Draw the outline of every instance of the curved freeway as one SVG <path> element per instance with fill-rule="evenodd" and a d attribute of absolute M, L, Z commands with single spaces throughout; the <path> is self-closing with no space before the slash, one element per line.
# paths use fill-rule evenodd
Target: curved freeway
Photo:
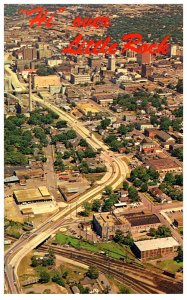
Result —
<path fill-rule="evenodd" d="M 96 137 L 91 135 L 89 131 L 79 122 L 71 116 L 64 112 L 54 105 L 45 102 L 36 96 L 32 95 L 32 99 L 44 105 L 52 110 L 58 114 L 60 118 L 67 121 L 81 137 L 85 138 L 92 148 L 96 150 L 101 149 L 102 151 L 102 156 L 105 161 L 107 165 L 111 165 L 107 176 L 104 176 L 99 185 L 90 190 L 85 194 L 79 197 L 76 203 L 69 205 L 63 210 L 55 214 L 44 222 L 40 227 L 36 228 L 33 232 L 29 234 L 24 236 L 15 243 L 5 254 L 5 285 L 9 293 L 15 294 L 22 293 L 17 274 L 17 269 L 21 260 L 23 259 L 23 257 L 57 231 L 61 226 L 65 224 L 67 218 L 71 212 L 76 210 L 76 208 L 82 205 L 85 201 L 95 197 L 101 194 L 104 189 L 106 185 L 111 185 L 114 190 L 125 178 L 128 172 L 129 172 L 128 167 L 124 161 L 114 155 L 103 142 L 99 141 Z M 18 87 L 19 80 L 15 78 L 16 74 L 9 69 L 7 67 L 5 71 L 12 75 Z M 24 89 L 21 83 L 20 84 L 20 89 Z"/>

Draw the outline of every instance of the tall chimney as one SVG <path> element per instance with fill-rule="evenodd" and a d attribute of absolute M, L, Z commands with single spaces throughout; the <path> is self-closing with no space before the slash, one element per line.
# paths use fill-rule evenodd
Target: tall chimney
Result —
<path fill-rule="evenodd" d="M 29 112 L 32 112 L 32 95 L 31 80 L 31 73 L 29 73 Z"/>

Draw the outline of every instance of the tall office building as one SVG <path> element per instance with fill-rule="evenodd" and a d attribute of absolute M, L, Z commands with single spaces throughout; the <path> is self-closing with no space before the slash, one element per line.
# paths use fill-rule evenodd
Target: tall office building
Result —
<path fill-rule="evenodd" d="M 148 52 L 142 54 L 138 53 L 137 56 L 137 61 L 140 65 L 145 64 L 150 64 L 151 62 L 151 54 Z"/>
<path fill-rule="evenodd" d="M 152 66 L 151 65 L 143 64 L 142 65 L 141 73 L 142 77 L 144 77 L 149 78 L 147 77 L 152 75 Z"/>
<path fill-rule="evenodd" d="M 32 93 L 31 80 L 31 76 L 32 76 L 30 72 L 29 74 L 29 112 L 32 112 Z"/>
<path fill-rule="evenodd" d="M 24 60 L 33 60 L 37 59 L 37 52 L 36 48 L 34 48 L 24 47 L 22 51 L 23 59 Z"/>
<path fill-rule="evenodd" d="M 112 56 L 108 58 L 108 69 L 112 71 L 115 71 L 115 65 L 116 61 L 114 56 L 112 54 Z"/>

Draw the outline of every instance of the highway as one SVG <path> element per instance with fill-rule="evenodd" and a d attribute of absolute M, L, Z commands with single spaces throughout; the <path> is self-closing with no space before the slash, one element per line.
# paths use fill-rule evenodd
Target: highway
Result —
<path fill-rule="evenodd" d="M 86 201 L 94 198 L 102 193 L 106 185 L 110 185 L 114 189 L 119 186 L 119 184 L 123 182 L 126 176 L 129 172 L 127 164 L 125 162 L 108 150 L 108 147 L 104 143 L 100 141 L 85 128 L 82 123 L 76 120 L 71 116 L 54 105 L 45 102 L 36 96 L 32 95 L 33 100 L 49 108 L 58 114 L 60 119 L 67 120 L 69 124 L 82 138 L 86 139 L 92 148 L 96 150 L 101 150 L 102 157 L 105 161 L 106 165 L 110 165 L 107 176 L 104 176 L 105 180 L 101 181 L 99 185 L 90 190 L 85 194 L 79 197 L 79 198 L 76 202 L 69 205 L 63 210 L 55 214 L 47 220 L 40 226 L 27 235 L 25 239 L 18 240 L 5 254 L 5 283 L 8 288 L 8 292 L 12 294 L 17 294 L 22 293 L 21 287 L 18 279 L 17 272 L 18 267 L 23 257 L 57 231 L 61 227 L 62 227 L 72 211 L 74 211 Z M 6 72 L 11 76 L 12 74 L 12 80 L 17 88 L 17 89 L 21 90 L 26 89 L 19 81 L 16 74 L 13 72 L 6 66 Z"/>

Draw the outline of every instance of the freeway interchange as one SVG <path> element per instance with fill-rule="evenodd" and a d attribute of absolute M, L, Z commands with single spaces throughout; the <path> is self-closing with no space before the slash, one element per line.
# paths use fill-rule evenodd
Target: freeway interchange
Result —
<path fill-rule="evenodd" d="M 66 224 L 68 218 L 72 211 L 74 211 L 86 201 L 94 198 L 102 193 L 106 185 L 110 185 L 114 189 L 118 187 L 124 180 L 129 172 L 128 166 L 123 160 L 116 156 L 115 156 L 113 152 L 109 151 L 107 146 L 93 135 L 78 121 L 54 105 L 45 102 L 33 94 L 31 99 L 45 106 L 58 114 L 60 119 L 66 120 L 69 124 L 81 137 L 85 139 L 93 149 L 97 151 L 100 150 L 103 159 L 108 168 L 107 172 L 99 183 L 85 194 L 81 196 L 73 203 L 61 211 L 55 214 L 45 221 L 38 227 L 30 233 L 18 240 L 10 249 L 5 252 L 4 268 L 5 274 L 5 286 L 8 293 L 15 294 L 23 293 L 18 279 L 17 272 L 18 267 L 22 259 L 33 249 L 39 245 L 57 231 L 61 227 Z M 13 71 L 5 69 L 11 74 L 14 75 L 14 80 L 16 80 Z M 20 88 L 24 87 L 20 83 Z"/>

